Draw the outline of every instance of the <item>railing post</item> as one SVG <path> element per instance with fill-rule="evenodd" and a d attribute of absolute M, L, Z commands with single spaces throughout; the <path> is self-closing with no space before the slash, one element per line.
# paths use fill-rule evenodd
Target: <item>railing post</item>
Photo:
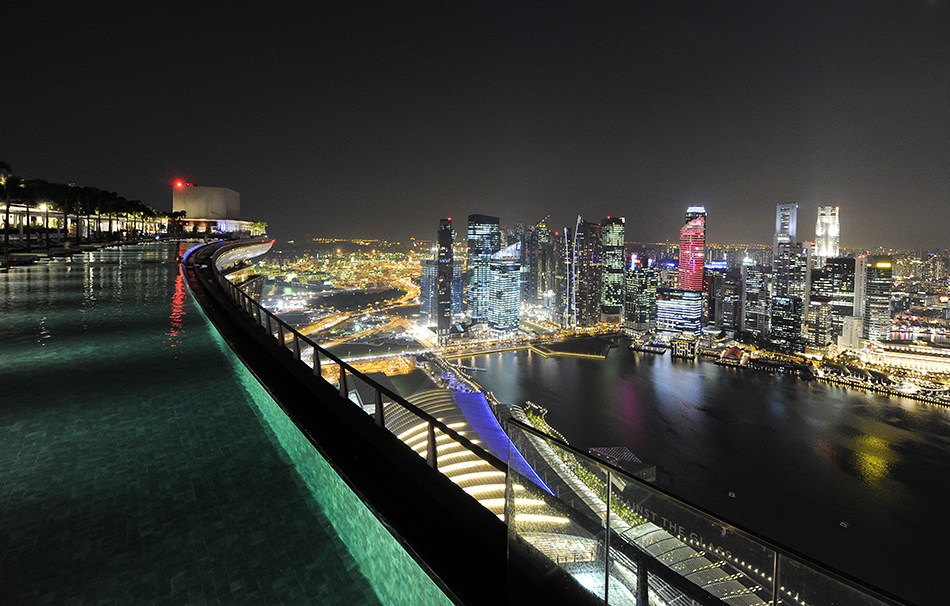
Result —
<path fill-rule="evenodd" d="M 643 558 L 637 560 L 637 606 L 650 606 L 649 601 L 648 571 L 643 561 Z"/>
<path fill-rule="evenodd" d="M 317 377 L 322 378 L 321 362 L 320 361 L 319 350 L 315 344 L 313 347 L 313 374 Z"/>
<path fill-rule="evenodd" d="M 340 370 L 339 385 L 340 396 L 344 398 L 344 399 L 348 399 L 348 392 L 346 384 L 346 373 L 345 368 L 342 364 L 339 366 Z"/>
<path fill-rule="evenodd" d="M 266 330 L 268 334 L 272 336 L 273 335 L 273 331 L 271 321 L 271 317 L 270 313 L 266 313 Z"/>
<path fill-rule="evenodd" d="M 434 469 L 438 469 L 437 456 L 435 429 L 435 425 L 430 422 L 428 426 L 427 447 L 427 464 Z"/>
<path fill-rule="evenodd" d="M 384 407 L 382 399 L 382 394 L 379 388 L 377 388 L 375 394 L 376 398 L 375 419 L 376 425 L 380 427 L 385 427 Z"/>
<path fill-rule="evenodd" d="M 293 333 L 293 351 L 295 360 L 299 361 L 301 357 L 300 345 L 299 340 L 298 334 L 295 330 Z"/>
<path fill-rule="evenodd" d="M 611 470 L 607 470 L 607 476 L 606 499 L 605 526 L 605 568 L 604 579 L 605 583 L 604 592 L 604 600 L 605 604 L 609 604 L 609 591 L 610 569 L 611 560 L 610 559 L 610 537 L 611 529 L 610 525 L 611 507 L 611 500 L 612 488 L 611 484 L 612 478 Z"/>
<path fill-rule="evenodd" d="M 286 347 L 285 339 L 284 326 L 282 322 L 278 320 L 278 342 L 281 347 Z"/>
<path fill-rule="evenodd" d="M 778 552 L 773 552 L 773 571 L 772 580 L 773 584 L 772 593 L 772 600 L 771 604 L 775 605 L 779 605 L 779 595 L 780 591 L 779 578 L 780 571 L 779 564 L 779 560 L 780 556 Z"/>

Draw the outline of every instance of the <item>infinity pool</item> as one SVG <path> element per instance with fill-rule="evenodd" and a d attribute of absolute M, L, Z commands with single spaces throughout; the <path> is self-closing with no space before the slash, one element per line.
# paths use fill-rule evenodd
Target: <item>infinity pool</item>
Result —
<path fill-rule="evenodd" d="M 189 294 L 174 259 L 186 245 L 153 244 L 110 249 L 0 274 L 0 604 L 234 604 L 389 604 L 450 603 L 294 427 L 222 341 Z"/>

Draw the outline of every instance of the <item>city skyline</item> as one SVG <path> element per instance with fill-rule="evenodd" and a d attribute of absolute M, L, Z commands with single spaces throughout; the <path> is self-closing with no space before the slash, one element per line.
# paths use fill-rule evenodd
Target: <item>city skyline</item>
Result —
<path fill-rule="evenodd" d="M 268 221 L 271 235 L 281 240 L 317 237 L 377 237 L 399 240 L 426 235 L 429 216 L 503 216 L 507 225 L 542 221 L 556 232 L 584 217 L 626 216 L 627 241 L 673 240 L 685 206 L 703 205 L 710 211 L 709 242 L 769 244 L 772 207 L 797 201 L 802 222 L 799 239 L 811 240 L 818 207 L 841 207 L 841 248 L 946 248 L 950 243 L 942 227 L 950 221 L 950 115 L 945 109 L 950 90 L 950 6 L 942 0 L 806 7 L 741 4 L 728 8 L 692 2 L 584 7 L 494 3 L 467 6 L 294 6 L 267 15 L 237 4 L 224 13 L 212 7 L 63 6 L 50 11 L 34 3 L 7 11 L 7 92 L 0 106 L 5 131 L 0 156 L 19 176 L 95 186 L 170 212 L 174 179 L 241 192 L 243 218 Z"/>

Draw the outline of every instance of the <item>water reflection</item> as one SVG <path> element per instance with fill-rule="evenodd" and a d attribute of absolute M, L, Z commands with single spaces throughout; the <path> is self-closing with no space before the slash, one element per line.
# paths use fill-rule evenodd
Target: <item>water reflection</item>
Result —
<path fill-rule="evenodd" d="M 685 362 L 651 354 L 632 352 L 623 347 L 612 349 L 606 360 L 543 357 L 524 351 L 468 358 L 464 364 L 489 369 L 470 375 L 504 403 L 523 404 L 528 399 L 549 409 L 547 420 L 578 448 L 625 446 L 642 460 L 657 465 L 658 483 L 679 496 L 736 523 L 870 581 L 887 578 L 912 593 L 922 591 L 918 563 L 936 556 L 950 534 L 944 503 L 950 501 L 950 486 L 935 479 L 950 477 L 950 411 L 910 400 L 895 399 L 780 375 L 722 367 L 707 361 Z M 917 553 L 922 559 L 903 558 L 906 553 Z M 849 521 L 847 531 L 839 523 Z"/>

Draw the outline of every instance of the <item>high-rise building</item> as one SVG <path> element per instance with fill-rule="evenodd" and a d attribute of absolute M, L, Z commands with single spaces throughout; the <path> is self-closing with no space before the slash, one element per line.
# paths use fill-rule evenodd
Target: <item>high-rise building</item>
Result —
<path fill-rule="evenodd" d="M 770 320 L 770 341 L 789 351 L 799 351 L 805 347 L 806 315 L 808 307 L 809 283 L 809 248 L 799 243 L 790 244 L 780 243 L 776 254 L 773 259 L 771 315 Z"/>
<path fill-rule="evenodd" d="M 490 279 L 489 268 L 491 256 L 501 249 L 501 235 L 499 227 L 499 218 L 477 214 L 473 214 L 468 217 L 467 283 L 466 300 L 467 314 L 475 322 L 488 320 L 489 290 Z"/>
<path fill-rule="evenodd" d="M 558 246 L 559 242 L 556 234 L 549 230 L 543 220 L 537 227 L 538 233 L 538 298 L 544 302 L 546 307 L 554 309 L 558 291 L 557 278 L 559 269 Z"/>
<path fill-rule="evenodd" d="M 601 256 L 602 261 L 601 276 L 601 320 L 614 323 L 618 323 L 622 320 L 624 307 L 624 227 L 625 221 L 623 217 L 607 217 L 601 221 L 600 230 Z"/>
<path fill-rule="evenodd" d="M 575 251 L 576 230 L 565 226 L 562 237 L 557 239 L 558 244 L 557 301 L 558 312 L 556 321 L 566 328 L 573 328 L 577 326 L 576 311 L 576 280 L 577 282 Z"/>
<path fill-rule="evenodd" d="M 679 269 L 679 283 L 681 289 L 699 292 L 703 291 L 703 271 L 705 256 L 705 240 L 706 212 L 704 206 L 692 206 L 687 209 L 685 225 L 680 229 Z"/>
<path fill-rule="evenodd" d="M 891 298 L 893 287 L 893 259 L 889 256 L 867 256 L 862 257 L 865 273 L 864 321 L 863 332 L 864 338 L 878 340 L 887 339 L 891 324 Z"/>
<path fill-rule="evenodd" d="M 626 282 L 625 305 L 625 327 L 632 330 L 645 331 L 653 329 L 656 323 L 657 290 L 660 285 L 660 278 L 659 273 L 652 263 L 633 256 L 632 261 L 626 271 L 625 278 Z"/>
<path fill-rule="evenodd" d="M 514 229 L 508 242 L 509 245 L 520 240 L 521 260 L 521 302 L 528 304 L 537 304 L 540 300 L 539 292 L 540 268 L 540 250 L 538 229 L 535 225 L 517 224 Z"/>
<path fill-rule="evenodd" d="M 437 287 L 438 263 L 437 259 L 421 259 L 422 272 L 420 280 L 420 324 L 425 327 L 434 326 L 437 322 L 437 311 L 436 307 L 437 295 Z"/>
<path fill-rule="evenodd" d="M 436 333 L 441 344 L 448 340 L 452 323 L 452 289 L 454 278 L 454 256 L 453 252 L 454 234 L 452 227 L 451 218 L 440 220 L 437 242 L 438 246 L 437 255 L 438 265 L 437 269 L 436 288 L 437 295 L 436 310 L 437 319 L 436 326 Z"/>
<path fill-rule="evenodd" d="M 835 342 L 843 333 L 844 318 L 855 315 L 855 258 L 826 258 L 821 268 L 812 270 L 808 316 L 809 343 L 820 346 Z"/>
<path fill-rule="evenodd" d="M 742 268 L 743 316 L 742 330 L 750 333 L 759 337 L 764 337 L 768 335 L 771 301 L 769 291 L 769 287 L 771 279 L 771 273 L 769 268 L 761 265 L 751 265 Z"/>
<path fill-rule="evenodd" d="M 686 333 L 697 335 L 701 334 L 701 325 L 703 302 L 703 296 L 701 292 L 681 289 L 675 289 L 660 287 L 657 291 L 657 313 L 656 330 L 662 333 L 673 334 Z"/>
<path fill-rule="evenodd" d="M 771 302 L 770 329 L 770 341 L 786 351 L 801 351 L 804 346 L 803 327 L 804 307 L 802 298 L 798 297 L 778 296 L 773 296 Z"/>
<path fill-rule="evenodd" d="M 520 323 L 521 268 L 521 241 L 516 241 L 492 255 L 490 262 L 490 286 L 488 318 L 490 328 L 497 331 L 508 332 L 518 330 Z"/>
<path fill-rule="evenodd" d="M 576 326 L 593 326 L 599 323 L 601 312 L 602 270 L 600 228 L 599 224 L 588 222 L 579 217 L 574 239 L 575 285 L 575 300 Z"/>
<path fill-rule="evenodd" d="M 773 244 L 773 255 L 777 255 L 780 244 L 794 244 L 797 240 L 797 217 L 798 203 L 778 203 L 776 209 L 776 226 Z"/>
<path fill-rule="evenodd" d="M 721 329 L 735 332 L 743 329 L 743 308 L 742 276 L 740 268 L 736 268 L 722 272 L 716 272 L 711 282 L 710 293 L 711 291 L 709 317 L 710 323 Z"/>
<path fill-rule="evenodd" d="M 436 327 L 438 323 L 438 312 L 437 308 L 438 294 L 438 258 L 421 260 L 422 272 L 420 280 L 420 325 L 428 327 Z M 463 259 L 456 256 L 453 261 L 453 269 L 451 302 L 451 315 L 459 315 L 463 314 L 463 303 L 462 298 L 464 278 Z"/>
<path fill-rule="evenodd" d="M 839 217 L 839 207 L 823 206 L 818 208 L 818 215 L 816 227 L 816 249 L 815 253 L 819 262 L 823 262 L 825 259 L 837 257 L 839 253 L 839 236 L 840 232 Z"/>

